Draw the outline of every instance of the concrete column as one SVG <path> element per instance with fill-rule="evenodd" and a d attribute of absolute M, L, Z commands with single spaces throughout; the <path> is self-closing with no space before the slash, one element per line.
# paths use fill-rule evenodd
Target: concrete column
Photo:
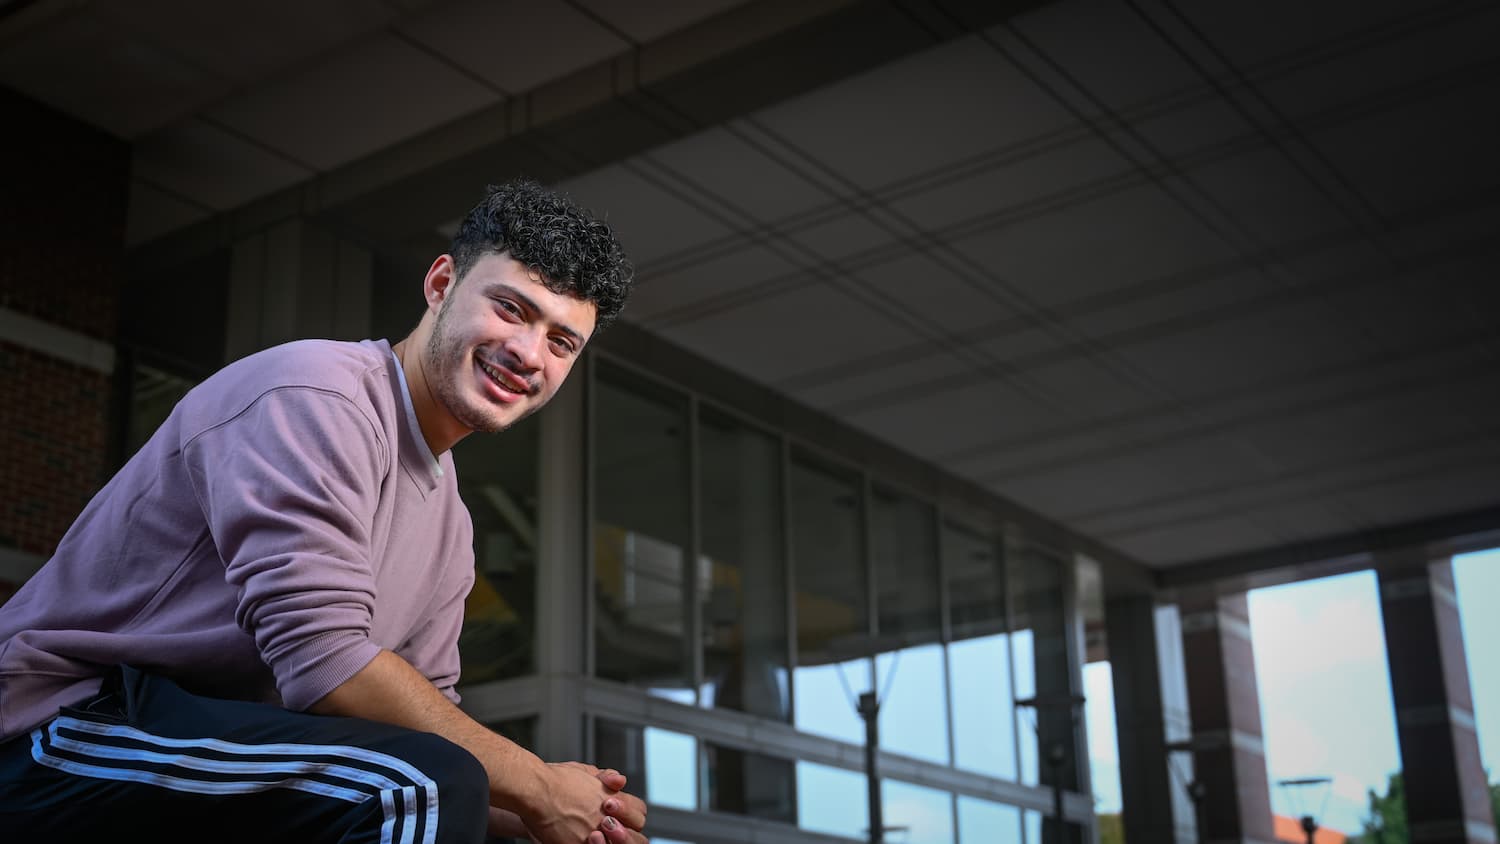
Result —
<path fill-rule="evenodd" d="M 1174 612 L 1168 629 L 1159 631 L 1157 608 L 1150 596 L 1130 596 L 1109 601 L 1104 608 L 1114 695 L 1117 738 L 1120 762 L 1125 838 L 1131 842 L 1162 842 L 1166 844 L 1196 844 L 1190 804 L 1184 813 L 1185 786 L 1192 773 L 1185 760 L 1169 758 L 1167 744 L 1188 738 L 1168 726 L 1182 728 L 1187 709 L 1186 690 L 1181 684 L 1181 652 L 1174 642 L 1168 649 L 1159 646 L 1167 634 L 1178 635 Z M 1175 657 L 1176 666 L 1168 664 Z"/>
<path fill-rule="evenodd" d="M 294 339 L 315 338 L 354 340 L 368 338 L 371 327 L 371 291 L 372 265 L 370 252 L 340 239 L 305 219 L 285 220 L 236 243 L 232 248 L 225 358 L 229 362 L 256 351 Z"/>
<path fill-rule="evenodd" d="M 544 610 L 537 615 L 536 664 L 541 685 L 535 751 L 546 760 L 581 760 L 585 757 L 582 681 L 586 672 L 587 618 L 592 609 L 587 604 L 587 517 L 585 487 L 585 425 L 586 361 L 581 363 L 539 417 L 542 423 L 539 443 L 537 605 Z"/>
<path fill-rule="evenodd" d="M 1430 561 L 1420 549 L 1385 555 L 1376 563 L 1406 794 L 1406 811 L 1412 844 L 1492 844 L 1496 839 L 1486 780 L 1480 759 L 1466 657 L 1450 557 Z"/>
<path fill-rule="evenodd" d="M 1193 596 L 1181 602 L 1181 622 L 1193 732 L 1191 740 L 1197 779 L 1204 785 L 1204 829 L 1200 831 L 1203 842 L 1246 844 L 1270 844 L 1275 840 L 1246 595 L 1240 594 L 1229 597 Z"/>

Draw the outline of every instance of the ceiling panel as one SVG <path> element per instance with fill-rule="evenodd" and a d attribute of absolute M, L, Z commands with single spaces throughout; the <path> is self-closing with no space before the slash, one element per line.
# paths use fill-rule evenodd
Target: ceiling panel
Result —
<path fill-rule="evenodd" d="M 133 168 L 137 175 L 217 210 L 227 210 L 311 176 L 312 171 L 289 161 L 222 128 L 197 120 L 185 120 L 153 133 L 139 141 L 133 148 Z"/>
<path fill-rule="evenodd" d="M 814 283 L 812 276 L 778 252 L 744 241 L 734 241 L 734 248 L 721 250 L 681 270 L 653 271 L 654 263 L 637 266 L 638 284 L 632 293 L 626 314 L 631 321 L 652 329 L 673 329 L 686 323 L 731 311 L 741 305 Z"/>
<path fill-rule="evenodd" d="M 679 0 L 579 0 L 579 4 L 595 13 L 639 43 L 653 40 L 715 15 L 744 4 L 744 0 L 695 0 L 691 3 L 684 3 Z"/>
<path fill-rule="evenodd" d="M 621 164 L 611 165 L 565 182 L 562 186 L 585 207 L 608 209 L 608 221 L 626 247 L 627 253 L 638 266 L 647 268 L 663 256 L 728 236 L 734 232 L 727 223 L 688 201 L 690 188 L 636 158 Z M 712 288 L 714 281 L 710 278 L 704 282 Z"/>
<path fill-rule="evenodd" d="M 57 15 L 4 44 L 0 54 L 0 82 L 115 135 L 129 139 L 165 123 L 226 91 L 228 84 L 172 52 L 138 36 L 105 13 L 92 7 Z"/>
<path fill-rule="evenodd" d="M 1015 148 L 1000 148 L 954 166 L 936 167 L 888 192 L 890 207 L 932 232 L 957 236 L 1023 223 L 1125 188 L 1141 182 L 1128 161 L 1097 139 L 1070 135 L 1062 139 Z M 899 155 L 899 148 L 886 147 L 887 154 Z"/>
<path fill-rule="evenodd" d="M 1236 514 L 1189 524 L 1176 525 L 1159 530 L 1108 541 L 1110 546 L 1154 566 L 1184 565 L 1221 556 L 1232 550 L 1277 547 L 1285 544 L 1284 536 L 1249 518 Z"/>
<path fill-rule="evenodd" d="M 212 212 L 203 206 L 187 201 L 137 179 L 132 181 L 129 192 L 126 239 L 127 246 L 135 246 L 182 227 L 207 218 Z"/>
<path fill-rule="evenodd" d="M 381 36 L 333 53 L 318 65 L 227 100 L 209 111 L 215 120 L 319 170 L 329 169 L 425 131 L 437 124 L 497 101 L 500 96 L 454 69 L 392 36 Z"/>
<path fill-rule="evenodd" d="M 1177 5 L 1187 20 L 1239 66 L 1252 65 L 1286 53 L 1306 51 L 1328 43 L 1357 37 L 1359 31 L 1411 20 L 1420 5 L 1404 0 L 1334 0 L 1313 4 L 1290 0 L 1268 0 L 1264 2 L 1228 4 L 1207 0 L 1195 0 Z M 1153 16 L 1181 41 L 1188 42 L 1191 36 L 1186 27 L 1163 10 Z"/>
<path fill-rule="evenodd" d="M 1221 264 L 1237 255 L 1228 246 L 1205 231 L 1203 225 L 1154 186 L 1141 185 L 1126 191 L 1111 193 L 959 242 L 958 247 L 973 260 L 1027 290 L 1033 302 L 1050 307 L 1205 265 Z"/>
<path fill-rule="evenodd" d="M 829 194 L 789 167 L 787 159 L 770 156 L 764 147 L 756 145 L 754 136 L 731 124 L 711 128 L 653 150 L 648 154 L 652 160 L 709 192 L 733 198 L 734 204 L 752 217 L 769 224 L 782 222 L 789 217 L 820 208 L 834 214 L 837 208 Z"/>
<path fill-rule="evenodd" d="M 827 284 L 810 284 L 751 301 L 731 312 L 718 314 L 661 332 L 668 339 L 687 346 L 757 382 L 768 385 L 832 358 L 879 347 L 900 336 L 900 326 Z"/>
<path fill-rule="evenodd" d="M 967 386 L 936 392 L 924 389 L 897 391 L 879 404 L 836 405 L 833 409 L 837 415 L 878 436 L 891 441 L 923 440 L 928 444 L 924 454 L 946 454 L 973 444 L 989 442 L 999 438 L 1018 438 L 1043 432 L 1067 421 L 1066 412 L 1047 396 L 1038 394 L 1028 382 L 1008 379 L 1001 374 L 978 381 L 966 380 Z M 962 476 L 981 481 L 971 462 L 945 457 L 944 463 Z"/>
<path fill-rule="evenodd" d="M 1309 137 L 1338 162 L 1339 171 L 1359 186 L 1360 194 L 1384 215 L 1395 215 L 1404 210 L 1428 206 L 1472 192 L 1476 187 L 1500 188 L 1500 164 L 1492 153 L 1500 143 L 1500 110 L 1472 107 L 1475 91 L 1459 88 L 1432 94 L 1421 102 L 1407 103 L 1379 113 L 1361 115 L 1340 124 L 1311 131 Z M 1489 85 L 1500 81 L 1500 64 L 1496 65 Z"/>
<path fill-rule="evenodd" d="M 798 227 L 794 233 L 778 237 L 782 248 L 807 260 L 837 267 L 847 275 L 863 278 L 870 273 L 879 273 L 890 261 L 872 262 L 868 258 L 871 252 L 891 245 L 894 240 L 916 236 L 910 228 L 892 220 L 877 210 L 872 211 L 848 209 L 842 213 L 822 221 Z M 845 270 L 845 259 L 858 268 Z M 903 250 L 898 255 L 910 254 Z"/>
<path fill-rule="evenodd" d="M 1126 4 L 1095 0 L 1067 0 L 1046 5 L 1019 17 L 1013 24 L 1037 48 L 1035 53 L 1008 34 L 1005 24 L 991 29 L 992 35 L 1029 59 L 1028 65 L 1042 69 L 1054 62 L 1062 67 L 1075 83 L 1112 110 L 1137 106 L 1183 89 L 1186 66 Z M 1120 73 L 1121 67 L 1129 67 L 1130 73 Z"/>
<path fill-rule="evenodd" d="M 1188 204 L 1207 219 L 1241 252 L 1261 252 L 1302 238 L 1341 231 L 1360 222 L 1359 215 L 1349 216 L 1349 204 L 1340 189 L 1319 190 L 1327 178 L 1316 170 L 1309 172 L 1279 148 L 1263 147 L 1242 154 L 1198 165 L 1186 170 L 1183 179 L 1171 182 Z"/>
<path fill-rule="evenodd" d="M 114 11 L 121 25 L 133 32 L 148 33 L 152 42 L 166 47 L 187 62 L 236 86 L 250 85 L 336 47 L 382 29 L 402 14 L 398 5 L 380 0 L 344 0 L 310 3 L 303 0 L 217 0 L 211 3 L 186 3 L 179 0 L 133 0 Z M 408 2 L 404 6 L 431 5 L 423 0 Z M 95 4 L 102 12 L 114 4 Z"/>
<path fill-rule="evenodd" d="M 755 118 L 786 143 L 793 152 L 816 157 L 868 191 L 927 172 L 933 167 L 979 155 L 1063 128 L 1070 122 L 1066 112 L 980 40 L 971 36 L 939 50 L 929 50 L 766 109 Z"/>
<path fill-rule="evenodd" d="M 582 12 L 558 0 L 463 0 L 443 5 L 400 25 L 401 32 L 441 53 L 444 57 L 510 94 L 528 91 L 580 68 L 599 62 L 628 49 L 628 43 Z"/>
<path fill-rule="evenodd" d="M 1365 109 L 1422 97 L 1428 89 L 1459 83 L 1474 72 L 1468 69 L 1494 63 L 1493 45 L 1500 34 L 1500 8 L 1491 3 L 1460 2 L 1428 5 L 1408 4 L 1395 19 L 1408 23 L 1373 27 L 1358 37 L 1337 37 L 1304 55 L 1291 54 L 1287 60 L 1273 62 L 1250 74 L 1259 92 L 1294 123 L 1303 124 L 1351 107 Z M 1368 19 L 1354 18 L 1361 26 Z"/>
<path fill-rule="evenodd" d="M 934 380 L 972 372 L 972 363 L 956 356 L 942 353 L 917 358 L 905 357 L 883 360 L 877 365 L 862 365 L 861 362 L 888 350 L 851 349 L 836 346 L 812 365 L 823 371 L 839 366 L 844 375 L 836 380 L 826 380 L 816 385 L 802 388 L 781 386 L 798 380 L 806 371 L 778 381 L 776 385 L 807 404 L 824 408 L 835 408 L 867 399 L 870 395 L 915 393 Z M 891 340 L 911 336 L 892 334 Z M 934 345 L 923 341 L 922 345 Z"/>
<path fill-rule="evenodd" d="M 1125 505 L 1137 500 L 1157 498 L 1184 488 L 1203 489 L 1208 497 L 1216 490 L 1232 489 L 1238 482 L 1263 478 L 1268 472 L 1254 453 L 1245 451 L 1221 436 L 1207 436 L 1160 444 L 1153 448 L 1111 448 L 1107 444 L 1085 460 L 1017 463 L 1013 469 L 985 472 L 986 483 L 1065 521 L 1070 515 Z"/>
<path fill-rule="evenodd" d="M 1480 455 L 1472 455 L 1444 463 L 1428 464 L 1344 491 L 1335 498 L 1339 503 L 1360 516 L 1364 527 L 1411 523 L 1427 519 L 1500 507 L 1500 495 L 1496 491 L 1494 479 L 1500 471 L 1500 451 L 1492 449 Z"/>

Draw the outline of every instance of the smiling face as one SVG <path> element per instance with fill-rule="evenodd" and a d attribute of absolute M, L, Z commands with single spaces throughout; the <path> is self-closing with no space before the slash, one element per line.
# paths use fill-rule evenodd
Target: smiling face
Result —
<path fill-rule="evenodd" d="M 445 419 L 435 420 L 458 437 L 473 431 L 499 432 L 543 406 L 563 383 L 595 327 L 596 311 L 594 303 L 550 290 L 536 273 L 505 254 L 487 254 L 477 260 L 461 280 L 452 278 L 453 261 L 445 255 L 433 264 L 427 282 L 431 330 L 421 348 L 423 377 Z"/>

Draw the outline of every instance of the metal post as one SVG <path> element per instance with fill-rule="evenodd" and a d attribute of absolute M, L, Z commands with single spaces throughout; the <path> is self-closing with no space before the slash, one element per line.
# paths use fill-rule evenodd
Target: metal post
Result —
<path fill-rule="evenodd" d="M 1054 804 L 1053 822 L 1054 832 L 1054 844 L 1063 844 L 1067 840 L 1065 822 L 1063 810 L 1063 787 L 1062 776 L 1063 766 L 1066 759 L 1066 750 L 1061 743 L 1054 742 L 1048 749 L 1049 761 L 1052 773 Z"/>
<path fill-rule="evenodd" d="M 869 833 L 870 844 L 883 844 L 883 831 L 884 827 L 880 783 L 878 771 L 878 721 L 879 703 L 875 691 L 866 691 L 859 696 L 858 712 L 865 721 L 866 729 L 865 757 L 868 787 Z"/>

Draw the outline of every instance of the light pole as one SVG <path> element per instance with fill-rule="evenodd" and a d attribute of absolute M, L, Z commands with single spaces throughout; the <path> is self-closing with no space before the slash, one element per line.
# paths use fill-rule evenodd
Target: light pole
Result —
<path fill-rule="evenodd" d="M 875 692 L 871 690 L 859 695 L 857 710 L 865 722 L 866 732 L 865 758 L 867 777 L 870 844 L 884 844 L 884 826 L 880 782 L 878 772 L 878 750 L 879 744 L 878 725 L 879 701 Z"/>
<path fill-rule="evenodd" d="M 1318 786 L 1330 786 L 1324 793 L 1322 804 L 1319 808 L 1318 815 L 1325 809 L 1332 780 L 1328 777 L 1305 777 L 1279 780 L 1277 784 L 1284 789 L 1292 789 L 1292 794 L 1298 794 L 1303 788 Z M 1306 844 L 1314 844 L 1317 831 L 1319 827 L 1316 815 L 1311 812 L 1311 800 L 1305 808 L 1300 806 L 1301 800 L 1291 800 L 1293 812 L 1299 814 L 1299 823 L 1306 836 Z"/>
<path fill-rule="evenodd" d="M 1196 840 L 1201 844 L 1207 841 L 1205 804 L 1208 788 L 1198 775 L 1195 765 L 1193 778 L 1184 783 L 1185 791 L 1193 804 L 1196 833 Z M 1197 746 L 1190 740 L 1168 743 L 1165 748 L 1168 753 L 1183 753 L 1192 754 Z M 1177 770 L 1168 759 L 1168 763 L 1175 774 Z"/>
<path fill-rule="evenodd" d="M 1063 802 L 1062 770 L 1068 756 L 1066 745 L 1062 739 L 1054 738 L 1047 746 L 1046 757 L 1052 776 L 1054 805 L 1053 812 L 1055 836 L 1053 844 L 1062 844 L 1066 841 Z M 1083 695 L 1067 694 L 1041 695 L 1015 700 L 1016 707 L 1034 709 L 1037 715 L 1034 727 L 1040 743 L 1041 737 L 1041 718 L 1043 711 L 1067 710 L 1075 737 L 1080 710 L 1085 702 Z"/>

